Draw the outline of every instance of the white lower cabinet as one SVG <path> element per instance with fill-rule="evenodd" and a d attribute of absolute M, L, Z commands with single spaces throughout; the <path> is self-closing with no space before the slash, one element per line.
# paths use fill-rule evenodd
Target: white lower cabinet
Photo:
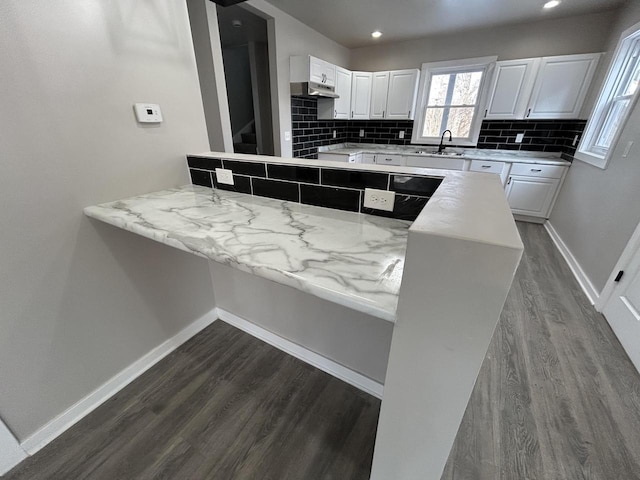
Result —
<path fill-rule="evenodd" d="M 504 162 L 493 161 L 475 160 L 471 160 L 469 169 L 470 171 L 479 172 L 490 173 L 500 175 L 503 186 L 505 186 L 509 170 L 509 165 Z"/>
<path fill-rule="evenodd" d="M 560 179 L 511 175 L 508 180 L 506 188 L 507 199 L 513 213 L 523 215 L 535 217 L 548 218 L 554 200 L 560 183 Z"/>
<path fill-rule="evenodd" d="M 406 159 L 403 155 L 385 154 L 376 154 L 374 161 L 376 164 L 385 165 L 403 166 L 406 165 Z"/>

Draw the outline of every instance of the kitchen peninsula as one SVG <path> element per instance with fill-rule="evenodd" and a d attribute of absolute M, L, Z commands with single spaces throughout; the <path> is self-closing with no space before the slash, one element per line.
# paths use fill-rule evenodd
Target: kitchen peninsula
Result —
<path fill-rule="evenodd" d="M 372 472 L 372 479 L 415 478 L 418 472 L 442 471 L 523 250 L 499 177 L 483 173 L 289 159 L 212 152 L 190 157 L 190 166 L 197 165 L 199 180 L 212 174 L 219 165 L 252 174 L 241 180 L 251 187 L 245 194 L 195 186 L 181 187 L 84 209 L 88 216 L 209 259 L 219 317 L 267 339 L 279 337 L 282 345 L 295 345 L 287 351 L 304 359 L 322 357 L 315 365 L 377 396 L 384 390 Z M 273 166 L 319 169 L 321 183 L 326 171 L 335 180 L 337 171 L 369 179 L 387 178 L 389 188 L 409 178 L 436 179 L 438 186 L 414 222 L 306 205 L 299 194 L 296 201 L 257 197 L 255 186 L 264 184 Z M 280 180 L 284 190 L 302 187 L 293 183 Z M 418 453 L 410 445 L 422 445 Z"/>

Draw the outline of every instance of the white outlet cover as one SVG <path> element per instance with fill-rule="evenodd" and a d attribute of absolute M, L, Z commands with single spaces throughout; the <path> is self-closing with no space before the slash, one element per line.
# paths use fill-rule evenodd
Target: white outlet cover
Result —
<path fill-rule="evenodd" d="M 363 207 L 368 208 L 392 212 L 394 208 L 395 198 L 395 192 L 391 191 L 382 190 L 366 188 L 365 190 Z"/>
<path fill-rule="evenodd" d="M 364 137 L 365 133 L 364 129 L 360 129 L 359 133 L 359 137 Z"/>
<path fill-rule="evenodd" d="M 405 130 L 404 132 L 403 130 L 399 132 L 399 139 L 404 139 L 405 135 Z"/>
<path fill-rule="evenodd" d="M 522 142 L 524 138 L 524 133 L 520 133 L 516 135 L 515 143 L 522 143 Z"/>
<path fill-rule="evenodd" d="M 284 138 L 286 142 L 291 141 L 291 131 L 285 131 L 284 134 Z"/>
<path fill-rule="evenodd" d="M 226 169 L 216 168 L 215 170 L 216 178 L 217 182 L 223 184 L 230 185 L 234 185 L 233 173 L 232 170 Z"/>

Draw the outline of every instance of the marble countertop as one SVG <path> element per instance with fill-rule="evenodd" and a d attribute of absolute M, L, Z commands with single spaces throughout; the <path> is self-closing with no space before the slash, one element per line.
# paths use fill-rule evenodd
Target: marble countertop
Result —
<path fill-rule="evenodd" d="M 84 212 L 88 216 L 168 245 L 311 294 L 344 306 L 390 321 L 395 321 L 410 222 L 340 211 L 194 186 L 185 186 L 85 208 Z"/>
<path fill-rule="evenodd" d="M 438 147 L 414 145 L 405 146 L 368 144 L 348 144 L 338 144 L 319 148 L 319 153 L 338 154 L 342 155 L 361 153 L 393 153 L 401 155 L 419 157 L 432 157 L 450 159 L 483 160 L 489 160 L 514 163 L 544 164 L 570 166 L 571 163 L 561 158 L 559 153 L 538 152 L 530 151 L 481 149 L 448 147 L 446 151 L 462 154 L 453 156 L 442 156 L 431 153 L 415 153 L 421 150 L 434 150 Z"/>

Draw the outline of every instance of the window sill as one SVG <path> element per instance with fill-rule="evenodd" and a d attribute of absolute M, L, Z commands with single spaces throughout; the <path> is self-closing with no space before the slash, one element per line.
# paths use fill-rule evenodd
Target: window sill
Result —
<path fill-rule="evenodd" d="M 586 152 L 578 150 L 573 157 L 577 160 L 591 165 L 604 170 L 607 166 L 609 159 L 610 155 L 608 154 L 604 157 L 596 155 Z"/>

